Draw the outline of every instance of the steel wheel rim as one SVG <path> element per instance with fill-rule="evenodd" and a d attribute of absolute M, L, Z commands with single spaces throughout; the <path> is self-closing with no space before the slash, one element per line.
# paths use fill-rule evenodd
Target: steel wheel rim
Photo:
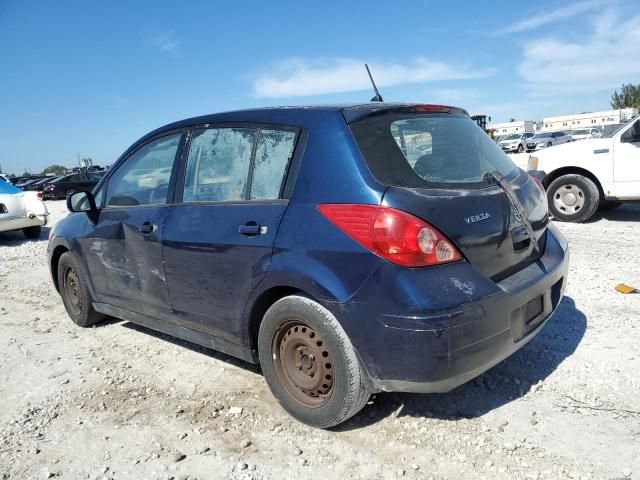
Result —
<path fill-rule="evenodd" d="M 64 290 L 68 305 L 73 314 L 78 315 L 82 313 L 82 300 L 80 294 L 80 288 L 79 279 L 73 268 L 67 267 L 64 272 L 63 278 L 64 280 Z"/>
<path fill-rule="evenodd" d="M 561 186 L 554 192 L 553 199 L 554 205 L 557 210 L 565 214 L 570 215 L 576 214 L 584 207 L 585 201 L 585 196 L 583 190 L 575 184 L 566 184 Z"/>
<path fill-rule="evenodd" d="M 283 323 L 275 334 L 272 341 L 272 358 L 276 374 L 280 383 L 295 400 L 304 406 L 310 408 L 317 408 L 326 404 L 330 399 L 334 389 L 334 360 L 327 344 L 317 331 L 298 319 L 291 319 Z"/>

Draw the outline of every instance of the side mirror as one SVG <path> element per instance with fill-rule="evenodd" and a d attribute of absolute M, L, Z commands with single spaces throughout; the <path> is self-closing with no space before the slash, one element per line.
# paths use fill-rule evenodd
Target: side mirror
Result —
<path fill-rule="evenodd" d="M 69 195 L 66 200 L 67 204 L 67 209 L 71 212 L 86 212 L 92 220 L 96 219 L 98 212 L 93 194 L 90 192 L 76 192 L 76 193 Z"/>

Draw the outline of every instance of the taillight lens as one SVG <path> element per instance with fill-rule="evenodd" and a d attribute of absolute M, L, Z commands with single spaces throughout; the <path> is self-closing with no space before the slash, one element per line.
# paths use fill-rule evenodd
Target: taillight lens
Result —
<path fill-rule="evenodd" d="M 392 263 L 406 267 L 420 267 L 436 265 L 459 261 L 462 257 L 457 249 L 435 228 L 417 217 L 402 211 L 387 207 L 372 205 L 348 204 L 320 204 L 317 208 L 324 216 L 354 240 L 369 250 Z"/>
<path fill-rule="evenodd" d="M 37 197 L 41 200 L 43 200 L 43 194 L 40 190 L 40 192 L 37 192 Z"/>

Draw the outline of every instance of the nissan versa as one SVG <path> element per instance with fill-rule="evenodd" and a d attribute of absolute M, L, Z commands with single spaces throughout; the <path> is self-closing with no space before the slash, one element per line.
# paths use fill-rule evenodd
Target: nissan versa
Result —
<path fill-rule="evenodd" d="M 109 314 L 259 364 L 272 393 L 292 416 L 310 425 L 331 428 L 362 410 L 371 393 L 381 391 L 446 392 L 477 376 L 524 346 L 539 332 L 561 300 L 568 272 L 568 242 L 550 222 L 542 186 L 517 167 L 462 109 L 435 105 L 371 103 L 365 105 L 269 108 L 209 115 L 170 124 L 143 137 L 126 151 L 91 193 L 77 192 L 66 199 L 71 213 L 51 230 L 48 252 L 53 280 L 73 321 L 86 328 Z"/>

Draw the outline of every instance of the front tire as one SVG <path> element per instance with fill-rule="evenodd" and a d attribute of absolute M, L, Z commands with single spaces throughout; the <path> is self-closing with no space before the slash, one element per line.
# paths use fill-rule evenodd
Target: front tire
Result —
<path fill-rule="evenodd" d="M 80 263 L 76 257 L 70 252 L 66 252 L 60 257 L 57 270 L 58 280 L 58 285 L 63 302 L 68 314 L 74 323 L 82 327 L 89 327 L 103 320 L 105 316 L 95 311 L 92 305 L 92 298 L 88 288 L 88 282 Z"/>
<path fill-rule="evenodd" d="M 308 425 L 321 428 L 329 428 L 344 422 L 362 409 L 370 396 L 365 372 L 348 337 L 335 317 L 320 304 L 306 297 L 294 295 L 283 298 L 272 305 L 266 313 L 260 326 L 258 342 L 260 364 L 269 388 L 284 409 L 295 418 Z"/>
<path fill-rule="evenodd" d="M 41 230 L 41 226 L 31 226 L 33 227 L 28 227 L 23 229 L 23 233 L 27 239 L 36 239 L 40 238 L 42 229 Z"/>
<path fill-rule="evenodd" d="M 568 174 L 555 179 L 549 186 L 547 190 L 547 194 L 549 209 L 553 216 L 559 221 L 579 223 L 588 220 L 598 209 L 600 197 L 598 189 L 595 183 L 590 179 L 578 174 Z"/>
<path fill-rule="evenodd" d="M 524 150 L 524 148 L 522 144 L 520 144 L 517 149 L 518 154 L 519 153 L 522 153 Z"/>

